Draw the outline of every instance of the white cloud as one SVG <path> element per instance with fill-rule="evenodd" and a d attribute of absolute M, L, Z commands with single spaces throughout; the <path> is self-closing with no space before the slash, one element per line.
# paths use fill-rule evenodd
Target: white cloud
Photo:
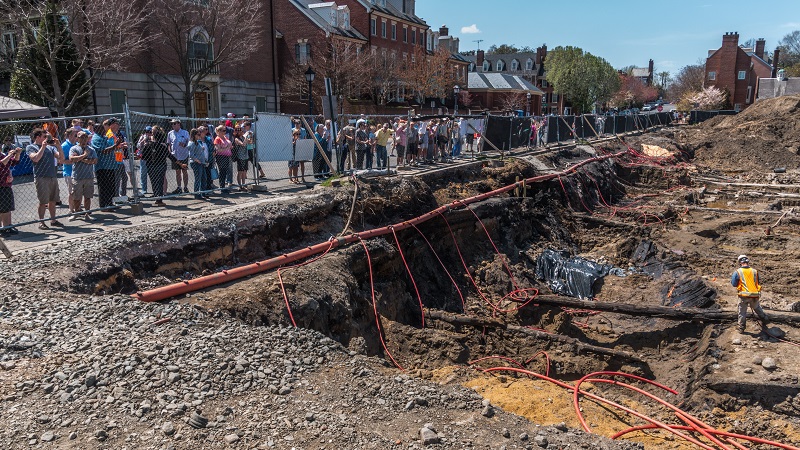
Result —
<path fill-rule="evenodd" d="M 786 23 L 781 25 L 781 28 L 800 28 L 800 23 L 796 22 L 789 22 L 791 23 Z"/>
<path fill-rule="evenodd" d="M 472 24 L 472 25 L 464 27 L 461 28 L 461 33 L 464 34 L 477 34 L 482 32 L 478 29 L 476 24 Z"/>

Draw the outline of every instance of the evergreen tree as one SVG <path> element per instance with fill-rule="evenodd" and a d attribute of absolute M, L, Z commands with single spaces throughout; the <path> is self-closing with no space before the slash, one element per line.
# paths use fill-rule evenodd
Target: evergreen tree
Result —
<path fill-rule="evenodd" d="M 24 40 L 16 56 L 11 79 L 10 93 L 12 97 L 35 104 L 47 105 L 56 110 L 60 116 L 79 115 L 87 113 L 90 102 L 90 84 L 82 67 L 80 57 L 67 25 L 65 16 L 60 15 L 56 3 L 49 1 L 46 8 L 46 13 L 39 21 L 33 33 L 33 26 L 27 30 L 23 29 L 21 39 Z"/>

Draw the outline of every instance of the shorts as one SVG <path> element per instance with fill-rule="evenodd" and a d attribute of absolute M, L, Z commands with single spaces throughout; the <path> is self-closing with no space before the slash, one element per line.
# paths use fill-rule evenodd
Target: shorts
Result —
<path fill-rule="evenodd" d="M 51 177 L 43 177 L 45 178 L 35 179 L 34 182 L 38 199 L 40 206 L 52 202 L 59 202 L 59 192 L 57 178 Z"/>
<path fill-rule="evenodd" d="M 395 146 L 394 150 L 396 153 L 398 158 L 402 158 L 405 156 L 406 150 L 405 146 L 401 145 L 396 145 L 398 146 Z"/>
<path fill-rule="evenodd" d="M 15 210 L 15 204 L 14 199 L 13 192 L 11 187 L 0 187 L 0 213 L 7 213 Z"/>
<path fill-rule="evenodd" d="M 474 140 L 474 134 L 471 133 L 466 135 L 466 143 L 470 145 L 473 144 Z"/>
<path fill-rule="evenodd" d="M 236 162 L 237 167 L 237 171 L 241 171 L 240 172 L 249 170 L 248 169 L 248 165 L 249 161 L 248 159 L 237 159 Z"/>
<path fill-rule="evenodd" d="M 295 160 L 290 160 L 288 163 L 288 168 L 295 168 L 300 166 L 299 162 Z"/>
<path fill-rule="evenodd" d="M 89 178 L 87 179 L 73 179 L 73 199 L 76 200 L 85 199 L 89 199 L 93 197 L 94 193 L 94 178 Z"/>
<path fill-rule="evenodd" d="M 172 169 L 177 170 L 181 170 L 184 168 L 179 165 L 180 164 L 186 164 L 188 163 L 188 159 L 183 159 L 185 160 L 179 160 L 176 162 L 172 162 Z"/>
<path fill-rule="evenodd" d="M 67 187 L 68 195 L 72 195 L 73 193 L 73 178 L 70 176 L 64 176 L 64 180 Z"/>
<path fill-rule="evenodd" d="M 415 143 L 412 143 L 408 144 L 407 152 L 409 156 L 416 156 L 417 154 L 417 144 Z"/>

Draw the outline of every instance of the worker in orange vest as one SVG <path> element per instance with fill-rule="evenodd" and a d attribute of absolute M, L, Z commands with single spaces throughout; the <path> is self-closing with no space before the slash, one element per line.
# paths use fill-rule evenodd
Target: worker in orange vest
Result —
<path fill-rule="evenodd" d="M 733 273 L 731 280 L 732 286 L 736 287 L 739 299 L 738 308 L 738 332 L 743 333 L 745 329 L 747 312 L 748 306 L 752 308 L 757 317 L 761 320 L 763 328 L 769 323 L 768 319 L 760 304 L 761 287 L 759 280 L 758 271 L 749 266 L 749 258 L 745 255 L 741 255 L 736 259 L 740 267 Z"/>

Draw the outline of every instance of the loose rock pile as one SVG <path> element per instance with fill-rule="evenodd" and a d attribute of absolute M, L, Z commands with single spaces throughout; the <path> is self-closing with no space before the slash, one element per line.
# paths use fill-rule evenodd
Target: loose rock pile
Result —
<path fill-rule="evenodd" d="M 317 332 L 293 328 L 248 326 L 223 313 L 210 314 L 182 303 L 142 304 L 125 295 L 63 297 L 41 294 L 23 298 L 13 285 L 0 291 L 0 368 L 0 444 L 6 447 L 74 445 L 85 448 L 217 448 L 240 445 L 244 448 L 468 448 L 488 445 L 509 448 L 564 447 L 637 448 L 637 444 L 614 443 L 604 438 L 550 428 L 539 428 L 518 417 L 501 412 L 468 388 L 431 384 L 387 368 L 385 361 L 356 354 Z"/>

